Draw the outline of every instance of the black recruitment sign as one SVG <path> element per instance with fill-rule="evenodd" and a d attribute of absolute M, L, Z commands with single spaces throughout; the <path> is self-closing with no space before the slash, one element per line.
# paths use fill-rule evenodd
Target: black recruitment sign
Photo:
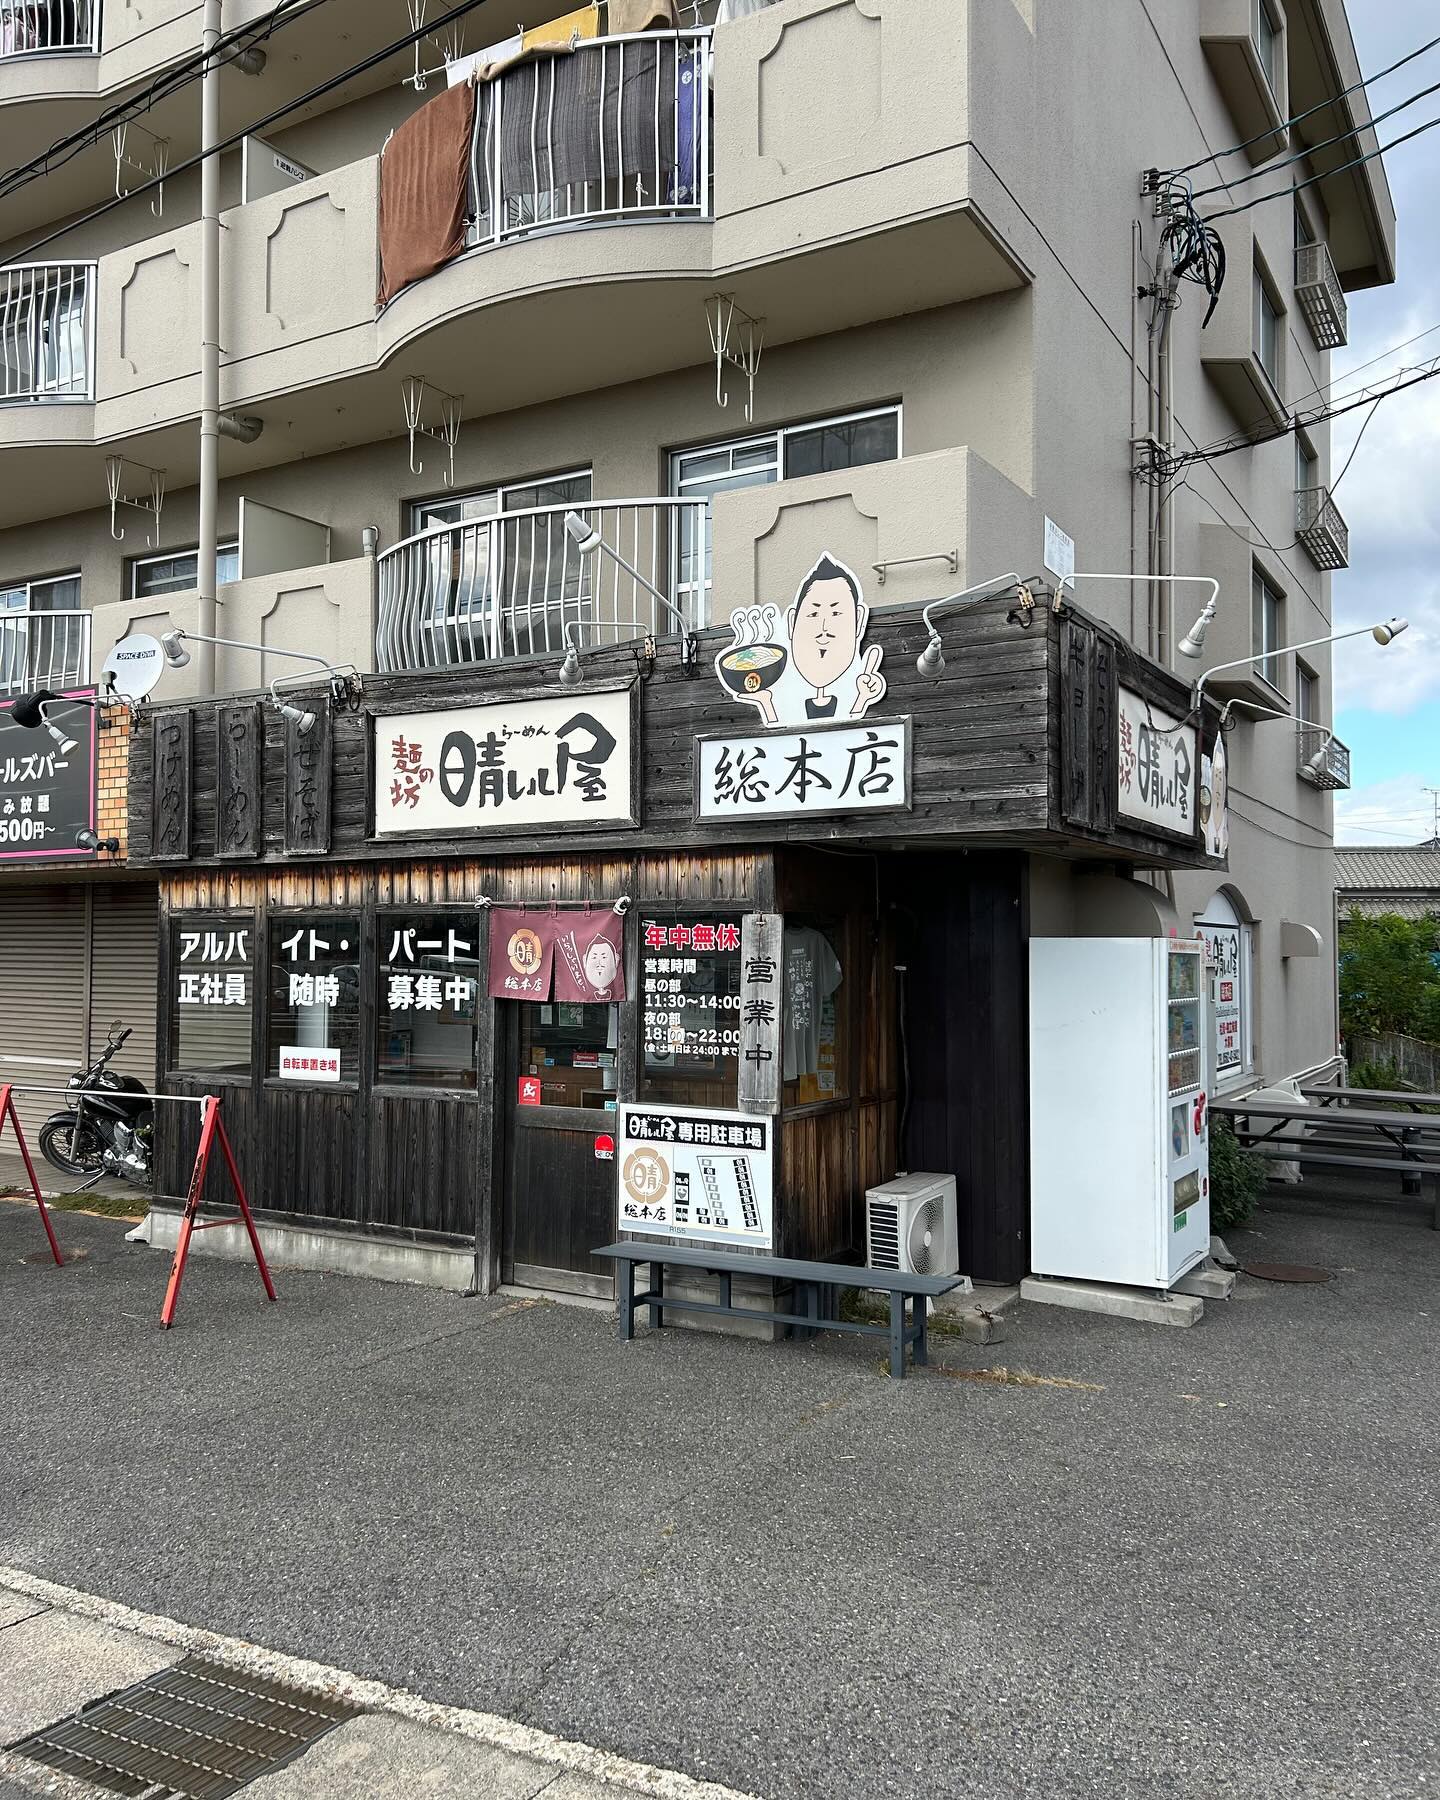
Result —
<path fill-rule="evenodd" d="M 42 726 L 26 730 L 13 717 L 14 700 L 0 701 L 0 861 L 71 859 L 93 859 L 95 852 L 77 843 L 79 833 L 95 830 L 97 799 L 97 711 L 82 701 L 95 690 L 73 690 L 46 704 L 45 719 L 62 733 L 58 739 Z"/>

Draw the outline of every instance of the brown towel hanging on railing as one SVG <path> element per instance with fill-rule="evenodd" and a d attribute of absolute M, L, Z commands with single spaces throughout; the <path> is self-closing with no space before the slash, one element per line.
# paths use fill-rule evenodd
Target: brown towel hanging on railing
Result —
<path fill-rule="evenodd" d="M 636 33 L 653 29 L 677 30 L 681 27 L 674 0 L 607 0 L 607 33 L 612 36 Z"/>
<path fill-rule="evenodd" d="M 378 302 L 382 307 L 409 283 L 431 275 L 465 249 L 470 156 L 475 110 L 475 90 L 468 81 L 441 93 L 398 127 L 382 154 L 380 176 L 380 282 Z"/>

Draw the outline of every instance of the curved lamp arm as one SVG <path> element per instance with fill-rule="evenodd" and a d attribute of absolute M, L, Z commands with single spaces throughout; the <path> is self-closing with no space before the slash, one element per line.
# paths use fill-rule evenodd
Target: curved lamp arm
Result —
<path fill-rule="evenodd" d="M 1205 682 L 1216 674 L 1269 661 L 1299 651 L 1324 646 L 1359 636 L 1372 635 L 1380 645 L 1387 645 L 1397 636 L 1408 628 L 1408 620 L 1397 617 L 1371 625 L 1360 627 L 1313 640 L 1281 646 L 1271 651 L 1219 664 L 1203 672 L 1197 680 L 1195 690 L 1197 705 L 1202 697 Z"/>
<path fill-rule="evenodd" d="M 693 672 L 695 657 L 691 631 L 681 609 L 617 551 L 605 542 L 598 529 L 589 525 L 581 514 L 571 510 L 565 516 L 565 529 L 582 557 L 596 551 L 602 552 L 653 598 L 677 624 L 682 648 L 682 665 L 687 673 Z M 629 620 L 616 622 L 641 625 L 641 621 Z M 569 646 L 568 625 L 565 638 Z"/>
<path fill-rule="evenodd" d="M 986 580 L 958 593 L 938 599 L 926 605 L 922 612 L 922 619 L 928 634 L 927 644 L 917 660 L 917 671 L 923 675 L 936 677 L 943 672 L 945 665 L 941 636 L 931 616 L 940 609 L 958 605 L 975 604 L 984 599 L 1003 592 L 1011 586 L 1023 589 L 1025 585 L 1017 572 L 1012 571 L 1000 576 Z"/>

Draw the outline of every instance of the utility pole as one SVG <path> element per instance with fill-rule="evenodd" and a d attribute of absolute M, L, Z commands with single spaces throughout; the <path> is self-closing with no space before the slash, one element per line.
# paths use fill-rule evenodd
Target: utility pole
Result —
<path fill-rule="evenodd" d="M 198 593 L 196 674 L 202 695 L 215 693 L 215 648 L 204 640 L 217 634 L 220 336 L 220 166 L 215 150 L 220 138 L 220 69 L 213 55 L 221 34 L 223 0 L 204 0 L 202 47 L 207 57 L 201 87 L 201 240 L 200 244 L 201 398 L 197 580 Z"/>
<path fill-rule="evenodd" d="M 1432 842 L 1440 846 L 1440 787 L 1427 787 L 1422 790 L 1431 796 L 1433 809 L 1432 834 Z"/>

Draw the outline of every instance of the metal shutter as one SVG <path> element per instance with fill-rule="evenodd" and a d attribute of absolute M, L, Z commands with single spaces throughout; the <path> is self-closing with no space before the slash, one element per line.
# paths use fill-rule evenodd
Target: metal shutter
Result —
<path fill-rule="evenodd" d="M 90 1016 L 92 1057 L 103 1049 L 110 1024 L 117 1019 L 132 1029 L 132 1036 L 110 1067 L 137 1078 L 153 1091 L 157 1075 L 158 887 L 149 883 L 106 883 L 93 888 L 93 966 Z"/>
<path fill-rule="evenodd" d="M 86 946 L 86 889 L 81 883 L 0 888 L 0 1080 L 61 1087 L 83 1060 L 85 1046 Z M 34 1135 L 40 1123 L 64 1102 L 58 1097 L 16 1095 L 17 1105 L 34 1157 L 39 1155 Z M 7 1159 L 17 1153 L 8 1129 L 0 1139 L 0 1151 Z"/>

